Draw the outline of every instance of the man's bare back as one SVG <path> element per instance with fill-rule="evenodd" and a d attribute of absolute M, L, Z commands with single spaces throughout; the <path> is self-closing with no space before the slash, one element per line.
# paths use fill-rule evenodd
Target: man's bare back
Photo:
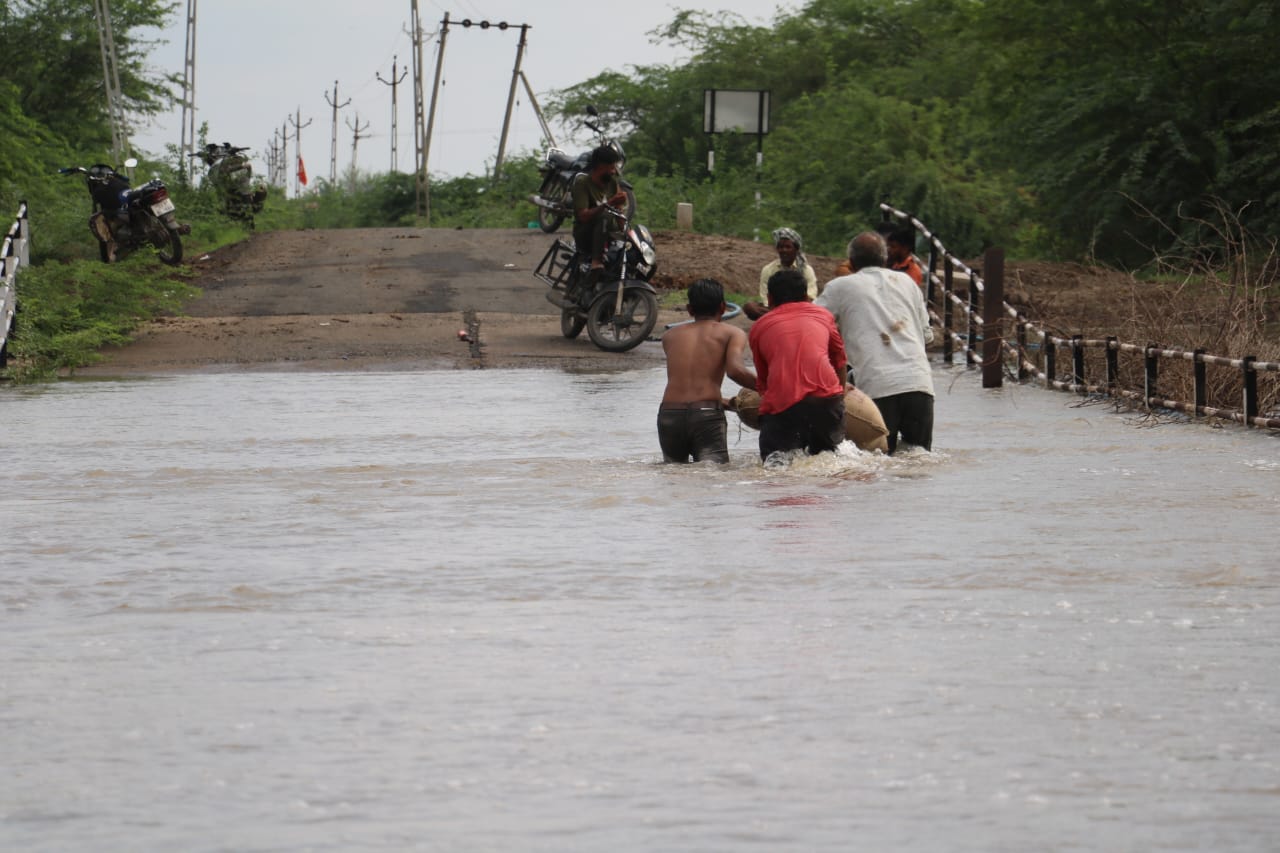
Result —
<path fill-rule="evenodd" d="M 667 360 L 667 385 L 662 399 L 663 403 L 683 403 L 701 401 L 723 401 L 721 388 L 726 372 L 737 384 L 755 389 L 755 374 L 744 364 L 748 338 L 744 331 L 734 326 L 720 322 L 718 318 L 699 318 L 693 322 L 673 327 L 664 334 L 662 341 Z"/>

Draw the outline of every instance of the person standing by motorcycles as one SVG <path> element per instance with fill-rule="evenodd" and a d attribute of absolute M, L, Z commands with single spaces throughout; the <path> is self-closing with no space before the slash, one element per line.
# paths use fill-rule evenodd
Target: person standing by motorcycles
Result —
<path fill-rule="evenodd" d="M 620 154 L 608 145 L 601 145 L 591 151 L 586 171 L 576 176 L 571 189 L 575 218 L 573 233 L 578 254 L 589 259 L 591 270 L 602 269 L 604 253 L 612 236 L 619 232 L 616 218 L 607 213 L 606 206 L 620 208 L 625 206 L 627 198 L 620 185 L 618 178 Z"/>

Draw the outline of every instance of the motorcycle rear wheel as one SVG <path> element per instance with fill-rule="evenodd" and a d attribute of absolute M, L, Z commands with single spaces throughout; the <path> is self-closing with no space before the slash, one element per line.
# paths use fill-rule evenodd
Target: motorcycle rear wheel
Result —
<path fill-rule="evenodd" d="M 656 324 L 658 312 L 657 299 L 653 293 L 640 287 L 632 287 L 624 291 L 621 310 L 615 313 L 617 297 L 616 291 L 608 291 L 596 297 L 587 311 L 587 331 L 592 341 L 601 349 L 610 352 L 622 352 L 630 350 L 646 340 Z"/>
<path fill-rule="evenodd" d="M 557 231 L 565 219 L 564 215 L 558 214 L 539 204 L 537 217 L 540 229 L 544 232 L 549 234 Z"/>
<path fill-rule="evenodd" d="M 152 218 L 147 221 L 147 231 L 150 243 L 154 247 L 161 262 L 174 267 L 182 262 L 183 250 L 180 238 L 176 230 L 172 230 L 165 226 L 160 220 Z"/>
<path fill-rule="evenodd" d="M 574 308 L 562 309 L 561 320 L 561 330 L 564 337 L 568 339 L 575 339 L 579 336 L 586 325 L 586 320 L 578 309 Z"/>

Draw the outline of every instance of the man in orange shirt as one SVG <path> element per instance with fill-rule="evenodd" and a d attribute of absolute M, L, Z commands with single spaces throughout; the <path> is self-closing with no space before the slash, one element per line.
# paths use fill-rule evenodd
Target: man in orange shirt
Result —
<path fill-rule="evenodd" d="M 888 254 L 889 268 L 904 273 L 910 277 L 919 288 L 924 292 L 924 270 L 914 256 L 915 231 L 911 226 L 907 225 L 893 230 L 885 238 Z"/>
<path fill-rule="evenodd" d="M 761 396 L 759 445 L 761 458 L 767 461 L 773 453 L 804 449 L 811 455 L 833 449 L 845 438 L 844 407 L 846 352 L 832 313 L 809 302 L 805 278 L 799 270 L 785 269 L 773 274 L 768 281 L 769 311 L 756 321 L 748 336 L 757 375 L 757 389 Z"/>

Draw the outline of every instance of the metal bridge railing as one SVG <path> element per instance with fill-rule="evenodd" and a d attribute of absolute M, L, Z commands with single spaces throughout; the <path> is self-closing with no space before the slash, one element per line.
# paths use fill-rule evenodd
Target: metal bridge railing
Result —
<path fill-rule="evenodd" d="M 17 275 L 20 268 L 29 264 L 29 226 L 26 202 L 21 200 L 15 220 L 8 230 L 0 247 L 0 369 L 7 364 L 8 343 L 12 335 L 16 318 L 17 302 Z"/>
<path fill-rule="evenodd" d="M 884 218 L 908 221 L 930 246 L 927 274 L 927 300 L 931 320 L 942 329 L 944 361 L 951 363 L 958 345 L 969 365 L 982 365 L 984 388 L 1001 386 L 1007 358 L 1013 362 L 1019 382 L 1033 377 L 1047 388 L 1081 394 L 1097 394 L 1134 401 L 1148 410 L 1160 408 L 1229 420 L 1249 426 L 1280 429 L 1280 417 L 1260 413 L 1258 378 L 1261 373 L 1280 373 L 1280 362 L 1259 362 L 1255 356 L 1233 357 L 1210 355 L 1200 349 L 1192 351 L 1121 342 L 1113 336 L 1101 340 L 1057 337 L 1034 323 L 1003 299 L 1003 254 L 997 248 L 984 254 L 985 279 L 952 254 L 926 225 L 913 215 L 884 202 L 879 206 Z M 1208 405 L 1207 366 L 1220 366 L 1240 371 L 1243 391 L 1239 409 Z M 1158 391 L 1161 358 L 1190 361 L 1193 369 L 1193 401 L 1170 400 Z M 1138 354 L 1143 358 L 1143 388 L 1121 387 L 1119 361 L 1120 353 Z M 1085 351 L 1100 348 L 1106 353 L 1103 382 L 1087 382 Z M 1058 379 L 1057 350 L 1063 347 L 1070 348 L 1071 372 L 1069 380 Z M 1043 365 L 1036 365 L 1028 356 L 1032 336 L 1037 337 Z M 1014 341 L 1007 339 L 1006 322 L 1014 323 Z M 956 308 L 964 321 L 957 332 Z M 968 280 L 962 292 L 956 284 Z"/>

